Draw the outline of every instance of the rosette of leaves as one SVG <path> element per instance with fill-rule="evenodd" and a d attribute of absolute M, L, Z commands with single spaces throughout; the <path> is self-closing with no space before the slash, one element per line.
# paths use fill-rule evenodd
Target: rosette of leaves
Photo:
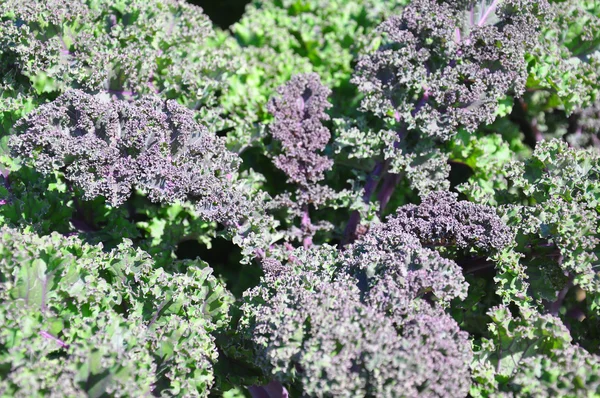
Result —
<path fill-rule="evenodd" d="M 417 0 L 408 5 L 399 16 L 391 17 L 378 28 L 383 36 L 383 42 L 377 51 L 361 56 L 353 80 L 365 96 L 362 102 L 362 108 L 384 118 L 388 117 L 403 123 L 408 131 L 417 131 L 426 137 L 448 140 L 462 127 L 471 133 L 482 123 L 490 123 L 495 119 L 498 102 L 507 95 L 519 96 L 524 92 L 527 75 L 525 52 L 535 45 L 539 23 L 536 17 L 548 7 L 545 2 L 513 0 L 507 1 L 463 1 Z"/>
<path fill-rule="evenodd" d="M 216 93 L 223 88 L 223 80 L 229 67 L 228 60 L 222 49 L 212 48 L 207 44 L 214 35 L 210 21 L 199 8 L 178 0 L 154 0 L 150 1 L 128 0 L 119 2 L 78 0 L 67 3 L 55 0 L 44 2 L 32 0 L 18 1 L 8 0 L 0 4 L 0 72 L 3 76 L 0 112 L 3 130 L 7 131 L 16 120 L 38 105 L 52 99 L 69 88 L 79 88 L 90 92 L 106 91 L 128 98 L 140 94 L 154 93 L 166 98 L 176 99 L 188 107 L 201 110 L 200 114 L 213 125 L 219 126 Z"/>
<path fill-rule="evenodd" d="M 469 367 L 471 352 L 467 334 L 460 331 L 457 324 L 442 312 L 415 312 L 401 325 L 396 323 L 383 311 L 362 300 L 361 281 L 342 270 L 338 271 L 339 261 L 334 248 L 323 246 L 311 250 L 297 249 L 286 265 L 270 258 L 264 262 L 265 275 L 260 284 L 247 292 L 242 307 L 243 315 L 237 327 L 245 347 L 249 348 L 253 362 L 292 391 L 318 397 L 341 396 L 411 396 L 422 394 L 429 396 L 446 396 L 450 394 L 466 394 L 469 384 Z"/>
<path fill-rule="evenodd" d="M 237 155 L 227 150 L 223 139 L 207 131 L 205 127 L 195 121 L 193 112 L 171 100 L 164 100 L 152 95 L 133 102 L 115 99 L 105 94 L 89 95 L 77 89 L 65 93 L 52 102 L 41 107 L 20 121 L 18 134 L 11 137 L 13 153 L 33 163 L 37 170 L 47 174 L 59 170 L 68 182 L 81 191 L 87 201 L 101 196 L 113 207 L 124 204 L 137 188 L 153 202 L 166 204 L 189 201 L 202 219 L 224 225 L 233 241 L 244 249 L 244 256 L 249 256 L 258 248 L 268 247 L 272 239 L 271 232 L 275 222 L 262 211 L 269 196 L 257 187 L 255 174 L 248 172 L 240 173 L 238 169 L 241 161 Z"/>
<path fill-rule="evenodd" d="M 85 200 L 103 195 L 112 206 L 122 205 L 136 187 L 144 191 L 152 201 L 167 203 L 187 199 L 193 200 L 199 212 L 207 219 L 234 224 L 249 212 L 235 207 L 244 206 L 243 194 L 229 187 L 233 185 L 239 163 L 237 156 L 225 149 L 223 140 L 209 133 L 206 128 L 194 121 L 192 112 L 170 100 L 162 100 L 157 97 L 147 97 L 132 103 L 122 100 L 114 100 L 103 94 L 91 95 L 78 91 L 68 91 L 53 102 L 40 107 L 21 122 L 21 132 L 11 140 L 15 155 L 31 158 L 37 169 L 46 173 L 56 170 L 62 171 L 67 179 L 83 191 Z"/>
<path fill-rule="evenodd" d="M 550 1 L 551 8 L 541 27 L 541 33 L 535 47 L 529 50 L 526 56 L 529 74 L 526 91 L 522 98 L 516 99 L 513 110 L 508 119 L 524 133 L 524 142 L 532 148 L 542 139 L 565 138 L 572 146 L 579 147 L 598 146 L 597 135 L 588 129 L 588 117 L 599 97 L 598 73 L 600 65 L 600 54 L 598 50 L 600 42 L 600 9 L 595 1 L 560 1 Z"/>
<path fill-rule="evenodd" d="M 452 138 L 461 133 L 472 134 L 483 124 L 490 124 L 499 116 L 507 113 L 505 100 L 508 95 L 519 96 L 524 92 L 527 75 L 525 52 L 535 44 L 540 19 L 548 8 L 546 2 L 518 1 L 469 1 L 449 2 L 438 0 L 413 1 L 403 9 L 401 15 L 391 17 L 377 28 L 382 42 L 376 50 L 367 52 L 359 58 L 352 81 L 364 96 L 361 107 L 367 114 L 381 119 L 379 123 L 370 123 L 364 132 L 347 122 L 341 133 L 343 146 L 366 139 L 376 145 L 379 158 L 366 180 L 363 199 L 366 204 L 377 190 L 378 182 L 384 180 L 377 197 L 382 214 L 400 182 L 424 196 L 433 191 L 450 189 L 450 154 L 452 150 Z M 346 229 L 349 241 L 355 230 L 356 219 L 351 221 Z"/>
<path fill-rule="evenodd" d="M 418 237 L 408 232 L 410 226 L 402 223 L 402 218 L 390 217 L 385 223 L 373 225 L 367 234 L 348 247 L 344 255 L 344 270 L 357 278 L 363 299 L 372 306 L 387 314 L 392 318 L 397 325 L 401 325 L 417 314 L 423 312 L 436 314 L 441 310 L 448 307 L 452 299 L 466 299 L 468 285 L 465 281 L 460 268 L 454 261 L 444 258 L 437 252 L 429 248 L 423 247 Z M 428 239 L 422 239 L 426 244 Z"/>
<path fill-rule="evenodd" d="M 199 261 L 177 261 L 164 268 L 156 268 L 150 257 L 127 241 L 111 251 L 103 251 L 102 246 L 91 246 L 74 237 L 65 237 L 55 233 L 44 237 L 4 227 L 0 231 L 0 301 L 1 346 L 0 353 L 1 372 L 0 390 L 12 396 L 124 396 L 157 394 L 207 396 L 214 381 L 213 367 L 218 355 L 211 333 L 228 324 L 228 312 L 231 296 L 212 275 L 210 267 Z"/>

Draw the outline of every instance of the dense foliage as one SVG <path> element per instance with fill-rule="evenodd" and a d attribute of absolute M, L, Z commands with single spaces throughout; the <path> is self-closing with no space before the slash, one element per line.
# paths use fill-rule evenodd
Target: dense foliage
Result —
<path fill-rule="evenodd" d="M 600 397 L 600 2 L 591 0 L 252 0 L 241 19 L 226 30 L 215 27 L 202 9 L 180 0 L 3 0 L 0 6 L 0 396 L 31 397 L 181 396 L 278 398 L 289 397 Z"/>

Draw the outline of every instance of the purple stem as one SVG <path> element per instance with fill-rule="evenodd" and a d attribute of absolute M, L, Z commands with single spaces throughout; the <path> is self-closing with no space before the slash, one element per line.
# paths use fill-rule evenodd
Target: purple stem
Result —
<path fill-rule="evenodd" d="M 280 383 L 276 381 L 271 381 L 268 385 L 263 387 L 267 392 L 271 398 L 288 398 L 288 393 L 286 388 Z"/>
<path fill-rule="evenodd" d="M 70 346 L 58 338 L 52 335 L 46 331 L 39 331 L 40 335 L 43 337 L 54 341 L 62 347 L 64 348 L 68 348 Z"/>
<path fill-rule="evenodd" d="M 293 246 L 288 242 L 284 242 L 284 246 L 289 253 L 290 253 L 288 256 L 288 262 L 293 263 L 295 263 L 297 259 L 293 254 L 294 250 L 295 250 Z"/>
<path fill-rule="evenodd" d="M 279 382 L 275 381 L 271 381 L 270 383 L 264 386 L 251 386 L 247 388 L 251 394 L 252 398 L 290 398 L 286 388 L 282 386 Z"/>
<path fill-rule="evenodd" d="M 256 248 L 254 252 L 256 258 L 260 260 L 265 259 L 266 255 L 265 250 L 261 248 Z"/>
<path fill-rule="evenodd" d="M 260 386 L 249 386 L 248 389 L 252 397 L 253 398 L 270 398 L 264 387 Z"/>
<path fill-rule="evenodd" d="M 461 33 L 459 28 L 455 28 L 455 41 L 457 44 L 461 42 Z"/>
<path fill-rule="evenodd" d="M 369 176 L 364 188 L 363 201 L 368 204 L 371 197 L 377 187 L 382 176 L 387 170 L 390 163 L 390 159 L 377 163 L 374 169 Z M 392 195 L 396 185 L 399 182 L 400 176 L 395 174 L 390 174 L 385 178 L 384 187 L 377 198 L 380 200 L 380 213 L 382 213 Z M 351 215 L 347 224 L 341 244 L 340 248 L 352 242 L 356 239 L 356 230 L 360 222 L 360 212 L 354 211 Z M 423 87 L 424 91 L 422 96 L 411 113 L 413 117 L 419 112 L 426 103 L 429 98 L 429 87 Z M 393 144 L 397 148 L 400 142 L 404 137 L 406 133 L 406 128 L 404 125 L 398 133 L 398 140 Z M 394 115 L 396 122 L 400 123 L 401 119 L 397 110 Z"/>
<path fill-rule="evenodd" d="M 303 248 L 309 248 L 312 244 L 312 235 L 311 231 L 312 229 L 312 225 L 310 217 L 308 205 L 304 205 L 302 210 L 301 225 L 302 230 L 304 235 L 303 240 Z"/>
<path fill-rule="evenodd" d="M 64 40 L 61 35 L 60 39 L 62 44 L 63 49 L 59 51 L 61 52 L 60 53 L 67 56 L 72 54 L 69 50 Z"/>
<path fill-rule="evenodd" d="M 380 204 L 380 208 L 379 212 L 382 215 L 396 187 L 402 176 L 398 174 L 387 174 L 382 187 L 379 193 L 378 198 Z M 422 96 L 411 113 L 413 117 L 420 111 L 429 99 L 429 88 L 424 86 L 424 92 Z M 404 125 L 398 133 L 398 140 L 394 143 L 394 147 L 398 148 L 402 140 L 406 134 L 406 128 Z"/>
<path fill-rule="evenodd" d="M 381 216 L 383 213 L 394 191 L 396 186 L 400 180 L 401 176 L 400 174 L 387 174 L 385 178 L 381 189 L 378 195 L 378 199 L 380 203 L 380 208 L 379 212 Z"/>
<path fill-rule="evenodd" d="M 476 258 L 471 258 L 463 260 L 457 261 L 459 265 L 463 270 L 463 274 L 467 274 L 478 273 L 476 272 L 491 270 L 495 268 L 495 263 L 487 259 L 487 257 L 474 257 Z"/>
<path fill-rule="evenodd" d="M 389 160 L 385 160 L 385 161 L 377 163 L 374 169 L 369 176 L 364 188 L 363 201 L 368 204 L 372 195 L 376 189 L 383 174 L 389 165 Z M 356 237 L 356 229 L 360 221 L 360 213 L 357 211 L 353 211 L 351 215 L 345 230 L 344 237 L 341 243 L 341 247 L 353 242 Z"/>
<path fill-rule="evenodd" d="M 484 25 L 491 12 L 494 10 L 498 2 L 498 0 L 494 0 L 493 2 L 487 10 L 479 20 L 477 25 L 480 27 Z"/>

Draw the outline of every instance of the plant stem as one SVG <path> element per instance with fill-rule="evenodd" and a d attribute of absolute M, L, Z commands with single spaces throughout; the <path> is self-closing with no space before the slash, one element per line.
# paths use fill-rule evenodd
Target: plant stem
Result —
<path fill-rule="evenodd" d="M 44 330 L 39 332 L 42 337 L 55 341 L 57 344 L 64 348 L 70 348 L 68 347 L 70 346 L 60 339 L 52 335 L 48 332 Z"/>
<path fill-rule="evenodd" d="M 369 176 L 364 189 L 363 201 L 368 204 L 372 195 L 375 191 L 382 177 L 387 171 L 391 163 L 391 159 L 387 159 L 382 162 L 377 163 L 374 169 Z M 382 214 L 394 191 L 396 186 L 400 179 L 400 174 L 388 174 L 385 178 L 382 190 L 378 196 L 380 203 L 380 214 Z M 356 238 L 356 230 L 360 222 L 360 212 L 354 211 L 351 215 L 348 223 L 341 243 L 341 247 L 353 242 Z M 419 112 L 426 103 L 429 98 L 429 88 L 424 86 L 424 92 L 411 113 L 413 117 Z M 398 138 L 394 143 L 394 147 L 398 148 L 405 136 L 407 131 L 406 125 L 402 124 L 397 133 Z M 396 122 L 401 123 L 400 115 L 396 112 L 394 116 Z"/>
<path fill-rule="evenodd" d="M 309 212 L 308 204 L 305 204 L 302 209 L 301 223 L 301 227 L 303 232 L 303 248 L 309 248 L 312 244 L 312 225 Z"/>
<path fill-rule="evenodd" d="M 378 195 L 378 199 L 380 203 L 380 207 L 379 214 L 382 215 L 394 191 L 396 186 L 401 178 L 401 174 L 396 174 L 388 173 L 385 177 L 383 182 L 382 187 Z"/>
<path fill-rule="evenodd" d="M 389 159 L 376 164 L 376 166 L 370 174 L 364 187 L 363 200 L 365 203 L 369 203 L 371 197 L 376 189 L 383 174 L 389 166 Z M 352 212 L 345 230 L 344 237 L 340 246 L 341 248 L 346 245 L 353 242 L 356 238 L 356 230 L 360 222 L 360 213 L 356 210 Z"/>
<path fill-rule="evenodd" d="M 479 272 L 484 271 L 484 272 L 495 268 L 495 263 L 489 260 L 485 257 L 476 257 L 474 258 L 468 259 L 461 261 L 457 261 L 458 265 L 462 267 L 464 274 L 471 274 Z"/>
<path fill-rule="evenodd" d="M 530 121 L 527 120 L 528 114 L 527 116 L 528 108 L 527 103 L 520 97 L 509 118 L 515 123 L 518 124 L 525 137 L 524 142 L 532 148 L 535 148 L 536 144 L 544 139 L 543 135 L 537 126 L 537 119 L 534 118 Z"/>

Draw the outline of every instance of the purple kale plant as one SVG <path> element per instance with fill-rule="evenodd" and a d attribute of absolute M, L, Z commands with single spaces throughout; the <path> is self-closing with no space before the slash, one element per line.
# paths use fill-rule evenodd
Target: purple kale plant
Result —
<path fill-rule="evenodd" d="M 381 117 L 390 117 L 406 125 L 407 131 L 417 131 L 427 137 L 446 140 L 455 135 L 460 127 L 472 132 L 482 123 L 490 123 L 495 119 L 497 102 L 507 95 L 519 95 L 523 93 L 528 75 L 524 57 L 527 50 L 535 45 L 536 32 L 539 26 L 538 15 L 547 9 L 545 0 L 473 1 L 414 0 L 404 9 L 401 15 L 391 17 L 378 28 L 385 39 L 376 52 L 360 57 L 353 80 L 365 97 L 361 107 Z"/>
<path fill-rule="evenodd" d="M 304 189 L 309 186 L 318 182 L 324 178 L 323 173 L 332 167 L 332 161 L 325 156 L 319 154 L 325 147 L 330 138 L 330 132 L 323 124 L 324 120 L 329 120 L 326 110 L 332 106 L 327 99 L 331 92 L 327 87 L 323 86 L 317 73 L 294 75 L 289 82 L 277 90 L 278 95 L 270 100 L 268 104 L 268 110 L 274 116 L 274 120 L 270 127 L 272 136 L 280 142 L 284 153 L 276 157 L 274 161 L 275 165 L 286 174 L 290 182 L 298 185 Z"/>
<path fill-rule="evenodd" d="M 213 29 L 209 16 L 182 0 L 90 0 L 60 1 L 0 0 L 0 281 L 0 392 L 12 396 L 211 396 L 267 398 L 308 397 L 381 397 L 600 396 L 600 226 L 600 158 L 598 154 L 600 49 L 600 8 L 595 0 L 253 0 L 242 21 L 229 30 Z"/>
<path fill-rule="evenodd" d="M 441 311 L 427 311 L 414 308 L 409 319 L 400 324 L 386 312 L 364 300 L 364 294 L 361 290 L 361 281 L 349 273 L 333 271 L 338 267 L 332 262 L 331 248 L 323 247 L 306 252 L 302 247 L 296 251 L 294 262 L 284 265 L 271 260 L 265 268 L 265 275 L 259 286 L 246 292 L 242 308 L 243 314 L 238 331 L 251 344 L 254 362 L 279 382 L 299 384 L 307 395 L 320 397 L 335 396 L 351 397 L 358 396 L 445 396 L 456 393 L 465 395 L 469 387 L 468 365 L 472 354 L 467 334 L 461 331 L 455 321 Z"/>
<path fill-rule="evenodd" d="M 305 247 L 312 246 L 312 238 L 317 230 L 331 228 L 327 223 L 315 224 L 311 223 L 310 208 L 321 206 L 334 196 L 333 191 L 326 186 L 318 184 L 324 177 L 324 173 L 332 167 L 333 161 L 319 152 L 324 150 L 331 136 L 329 130 L 322 123 L 330 118 L 326 111 L 331 105 L 327 99 L 332 92 L 321 83 L 319 76 L 315 73 L 294 75 L 291 80 L 277 90 L 278 95 L 269 101 L 267 108 L 274 118 L 270 126 L 271 135 L 281 144 L 283 153 L 274 158 L 274 165 L 286 174 L 289 183 L 296 186 L 295 194 L 287 193 L 277 200 L 289 209 L 294 217 L 300 218 L 301 229 L 291 235 L 300 239 Z"/>
<path fill-rule="evenodd" d="M 362 292 L 363 300 L 391 317 L 397 325 L 401 325 L 418 313 L 438 314 L 455 298 L 466 299 L 468 285 L 465 281 L 460 268 L 454 261 L 444 258 L 434 250 L 424 247 L 416 237 L 406 232 L 404 226 L 392 218 L 388 222 L 375 226 L 363 237 L 348 247 L 344 254 L 343 268 L 356 277 Z"/>
<path fill-rule="evenodd" d="M 388 223 L 400 229 L 404 229 L 407 233 L 417 237 L 423 245 L 433 247 L 449 247 L 455 246 L 461 249 L 475 249 L 485 252 L 501 250 L 512 242 L 514 237 L 510 229 L 501 219 L 491 207 L 464 201 L 457 201 L 457 193 L 439 191 L 432 193 L 423 199 L 420 205 L 408 205 L 400 207 Z"/>
<path fill-rule="evenodd" d="M 448 189 L 449 159 L 442 146 L 461 131 L 473 134 L 481 124 L 491 124 L 497 118 L 499 101 L 509 96 L 519 96 L 524 93 L 528 75 L 525 54 L 536 45 L 541 17 L 550 11 L 546 0 L 471 1 L 415 0 L 406 6 L 400 15 L 389 17 L 378 29 L 382 41 L 377 50 L 359 57 L 352 80 L 364 96 L 361 105 L 362 109 L 382 119 L 396 131 L 396 137 L 387 137 L 382 159 L 373 168 L 364 187 L 363 201 L 368 204 L 382 179 L 383 183 L 379 193 L 380 213 L 384 210 L 400 180 L 405 176 L 413 188 L 424 194 L 437 190 Z M 355 237 L 361 216 L 356 211 L 347 225 L 344 244 L 351 242 Z"/>
<path fill-rule="evenodd" d="M 20 133 L 12 137 L 11 146 L 16 155 L 34 159 L 33 163 L 38 170 L 47 173 L 57 170 L 63 171 L 66 179 L 83 191 L 85 200 L 102 196 L 114 207 L 124 203 L 135 189 L 141 189 L 152 201 L 169 203 L 180 200 L 192 199 L 201 215 L 208 219 L 231 225 L 242 223 L 252 206 L 241 190 L 236 188 L 235 178 L 240 161 L 236 155 L 226 150 L 223 140 L 208 132 L 206 128 L 194 120 L 193 112 L 171 100 L 164 100 L 157 97 L 145 97 L 134 102 L 113 99 L 105 94 L 90 95 L 78 90 L 71 90 L 60 96 L 54 101 L 38 108 L 19 123 Z"/>

